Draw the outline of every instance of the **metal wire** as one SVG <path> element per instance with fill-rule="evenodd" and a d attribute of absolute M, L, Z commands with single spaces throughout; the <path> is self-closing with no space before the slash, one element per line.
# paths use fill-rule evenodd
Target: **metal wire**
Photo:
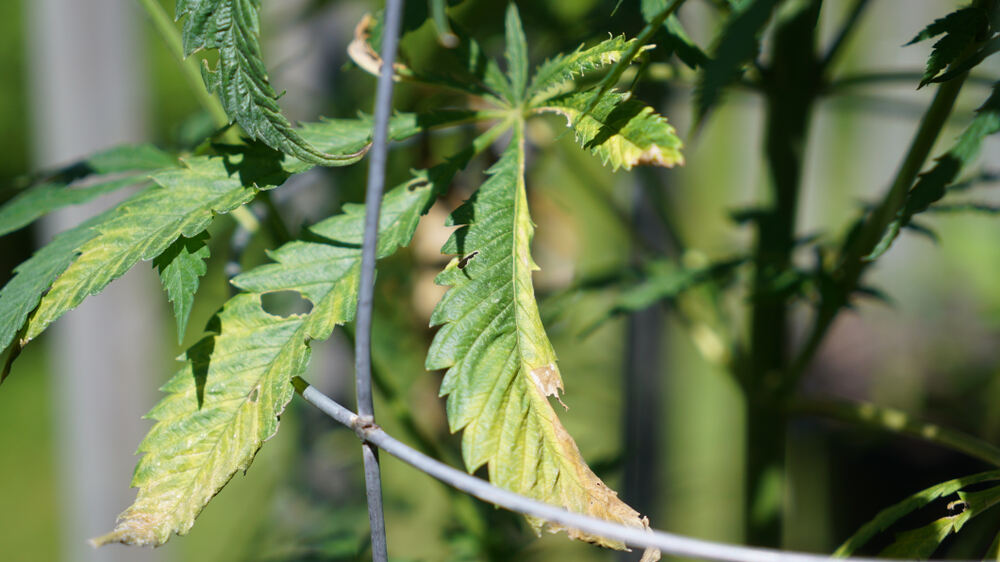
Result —
<path fill-rule="evenodd" d="M 385 433 L 380 427 L 365 420 L 320 392 L 297 376 L 293 382 L 298 393 L 307 401 L 338 422 L 353 429 L 359 438 L 374 445 L 421 471 L 445 483 L 485 501 L 510 510 L 604 537 L 619 540 L 633 547 L 658 549 L 666 555 L 730 562 L 816 562 L 832 560 L 829 556 L 734 545 L 708 541 L 656 530 L 643 530 L 568 511 L 564 508 L 547 504 L 497 487 L 483 480 L 451 467 L 413 449 Z M 856 562 L 892 562 L 883 558 L 849 558 Z"/>
<path fill-rule="evenodd" d="M 358 416 L 367 423 L 374 424 L 371 372 L 371 327 L 379 212 L 384 187 L 388 142 L 388 123 L 391 111 L 393 83 L 393 68 L 398 40 L 403 0 L 387 0 L 386 4 L 381 55 L 383 61 L 377 86 L 374 113 L 374 127 L 366 191 L 366 209 L 356 326 L 355 351 L 356 389 Z M 362 443 L 366 491 L 371 532 L 372 557 L 375 562 L 385 562 L 387 558 L 386 536 L 377 449 L 365 439 Z"/>

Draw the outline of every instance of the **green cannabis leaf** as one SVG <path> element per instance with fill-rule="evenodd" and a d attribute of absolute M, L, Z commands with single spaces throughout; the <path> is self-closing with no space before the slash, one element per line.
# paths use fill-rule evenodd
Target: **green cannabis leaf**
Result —
<path fill-rule="evenodd" d="M 958 533 L 965 523 L 1000 503 L 1000 486 L 974 492 L 962 491 L 957 492 L 958 499 L 947 506 L 949 510 L 957 513 L 940 518 L 922 527 L 899 533 L 893 543 L 880 552 L 879 556 L 890 558 L 927 559 L 931 557 L 945 538 L 954 533 Z"/>
<path fill-rule="evenodd" d="M 448 225 L 460 225 L 441 251 L 458 255 L 437 278 L 437 283 L 451 287 L 436 307 L 430 324 L 440 327 L 427 354 L 427 369 L 447 369 L 440 392 L 448 396 L 447 411 L 451 431 L 464 430 L 462 447 L 466 468 L 471 472 L 486 464 L 491 482 L 524 495 L 582 513 L 644 529 L 649 524 L 629 507 L 588 468 L 576 445 L 558 419 L 548 399 L 563 389 L 554 351 L 543 329 L 535 299 L 531 277 L 536 268 L 529 250 L 534 228 L 528 212 L 524 179 L 524 151 L 523 124 L 519 120 L 506 150 L 474 197 L 453 213 Z M 619 542 L 568 529 L 570 537 L 620 549 L 625 546 Z M 529 518 L 535 529 L 562 530 L 560 526 Z"/>
<path fill-rule="evenodd" d="M 609 72 L 601 81 L 595 92 L 591 94 L 590 100 L 582 111 L 581 116 L 589 114 L 602 100 L 605 96 L 617 83 L 628 67 L 643 50 L 666 20 L 677 10 L 684 0 L 667 0 L 654 7 L 659 10 L 647 20 L 647 24 L 630 44 L 618 60 L 614 63 Z"/>
<path fill-rule="evenodd" d="M 574 79 L 585 74 L 615 63 L 632 47 L 634 40 L 627 40 L 623 34 L 601 42 L 585 50 L 582 45 L 571 53 L 558 55 L 540 65 L 536 71 L 528 90 L 529 103 L 534 106 L 565 92 Z"/>
<path fill-rule="evenodd" d="M 887 251 L 898 236 L 901 229 L 911 225 L 914 216 L 925 211 L 935 203 L 944 197 L 949 187 L 957 178 L 963 169 L 978 156 L 983 140 L 987 137 L 1000 131 L 1000 82 L 994 84 L 992 93 L 977 111 L 975 117 L 953 146 L 944 154 L 938 158 L 933 168 L 923 174 L 907 195 L 905 203 L 895 219 L 890 223 L 878 244 L 866 259 L 871 260 L 876 259 Z"/>
<path fill-rule="evenodd" d="M 590 93 L 573 93 L 549 100 L 535 111 L 559 113 L 567 119 L 567 126 L 572 127 L 581 146 L 592 151 L 606 165 L 610 164 L 613 170 L 621 168 L 628 170 L 637 165 L 648 164 L 666 167 L 683 164 L 682 143 L 672 126 L 668 124 L 666 118 L 654 112 L 652 108 L 624 93 L 608 91 L 588 113 L 584 113 L 592 98 Z"/>
<path fill-rule="evenodd" d="M 967 47 L 976 42 L 978 37 L 989 29 L 990 22 L 986 10 L 977 6 L 967 6 L 931 23 L 906 44 L 911 45 L 943 34 L 944 36 L 933 45 L 932 52 L 927 61 L 925 72 L 918 87 L 922 87 L 935 80 L 944 69 L 957 60 Z"/>
<path fill-rule="evenodd" d="M 209 257 L 210 251 L 207 244 L 209 236 L 207 230 L 191 238 L 181 236 L 162 253 L 153 260 L 153 266 L 158 270 L 161 281 L 173 305 L 177 328 L 178 343 L 182 342 L 194 297 L 199 285 L 199 280 L 207 271 L 206 261 Z"/>
<path fill-rule="evenodd" d="M 1000 471 L 990 471 L 969 476 L 946 481 L 923 490 L 880 512 L 870 521 L 864 525 L 847 540 L 834 552 L 833 556 L 843 558 L 849 557 L 856 551 L 867 543 L 879 533 L 887 529 L 906 515 L 929 504 L 935 500 L 957 493 L 966 487 L 981 483 L 1000 480 Z M 999 487 L 990 489 L 1000 491 Z M 931 531 L 927 528 L 924 532 Z"/>
<path fill-rule="evenodd" d="M 312 165 L 283 155 L 261 145 L 216 147 L 221 156 L 199 156 L 183 161 L 181 166 L 164 169 L 150 175 L 155 184 L 136 194 L 115 208 L 59 237 L 15 270 L 15 275 L 0 292 L 0 349 L 6 348 L 23 329 L 17 345 L 21 346 L 36 337 L 61 315 L 80 304 L 87 297 L 97 293 L 141 260 L 151 260 L 164 252 L 180 237 L 195 238 L 220 214 L 227 213 L 252 200 L 259 191 L 272 189 L 282 183 L 292 174 L 308 170 Z M 334 150 L 350 149 L 368 142 L 370 117 L 362 116 L 357 119 L 332 119 L 308 125 L 303 132 L 319 145 Z M 472 111 L 444 111 L 425 114 L 399 114 L 390 121 L 390 138 L 398 141 L 433 127 L 464 122 L 476 116 Z M 168 296 L 177 303 L 177 285 L 171 293 L 168 282 Z"/>
<path fill-rule="evenodd" d="M 303 138 L 283 115 L 277 101 L 279 96 L 270 83 L 263 60 L 259 38 L 260 0 L 177 0 L 175 11 L 177 19 L 184 17 L 183 46 L 185 57 L 204 49 L 216 49 L 219 55 L 216 69 L 203 68 L 203 77 L 208 90 L 217 94 L 227 114 L 252 138 L 260 141 L 275 149 L 312 164 L 328 166 L 341 166 L 356 162 L 367 151 L 367 144 L 356 152 L 347 154 L 325 152 Z"/>
<path fill-rule="evenodd" d="M 261 188 L 273 188 L 277 183 L 244 182 L 227 167 L 227 161 L 222 158 L 196 157 L 186 161 L 184 168 L 165 170 L 152 175 L 156 184 L 117 207 L 102 221 L 92 227 L 96 235 L 78 249 L 79 257 L 62 273 L 39 303 L 38 308 L 29 320 L 24 340 L 29 341 L 38 335 L 62 314 L 77 306 L 87 297 L 103 290 L 106 285 L 126 272 L 140 260 L 150 260 L 161 254 L 180 236 L 193 237 L 205 230 L 217 213 L 226 213 L 250 201 Z"/>
<path fill-rule="evenodd" d="M 507 74 L 510 88 L 506 93 L 508 101 L 515 105 L 523 101 L 528 79 L 528 67 L 527 42 L 516 5 L 512 1 L 507 7 L 505 30 L 506 35 L 505 48 L 505 57 L 507 64 Z"/>
<path fill-rule="evenodd" d="M 733 12 L 724 24 L 711 59 L 705 65 L 696 90 L 696 110 L 698 121 L 702 120 L 721 98 L 722 90 L 740 78 L 744 64 L 756 57 L 760 48 L 759 35 L 770 19 L 780 0 L 748 0 L 735 7 Z"/>
<path fill-rule="evenodd" d="M 142 173 L 176 165 L 176 158 L 150 145 L 125 145 L 103 151 L 59 171 L 41 182 L 26 189 L 0 208 L 0 236 L 13 232 L 30 224 L 41 216 L 67 206 L 85 203 L 105 194 L 127 187 L 143 183 L 149 179 Z"/>

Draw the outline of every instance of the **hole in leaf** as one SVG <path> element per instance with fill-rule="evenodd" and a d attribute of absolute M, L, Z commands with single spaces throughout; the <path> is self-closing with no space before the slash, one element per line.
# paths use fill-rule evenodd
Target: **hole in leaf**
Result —
<path fill-rule="evenodd" d="M 266 293 L 261 296 L 262 308 L 268 313 L 276 316 L 287 317 L 294 315 L 301 315 L 308 314 L 312 308 L 312 303 L 306 299 L 298 292 L 289 290 L 270 293 Z"/>
<path fill-rule="evenodd" d="M 256 403 L 258 399 L 259 393 L 259 387 L 255 386 L 250 392 L 248 395 L 248 400 L 253 403 Z"/>

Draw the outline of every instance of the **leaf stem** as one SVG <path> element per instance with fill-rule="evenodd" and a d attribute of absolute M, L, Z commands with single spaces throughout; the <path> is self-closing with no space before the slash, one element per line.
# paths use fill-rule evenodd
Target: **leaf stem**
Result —
<path fill-rule="evenodd" d="M 795 414 L 824 416 L 864 426 L 912 436 L 941 446 L 955 450 L 993 465 L 1000 466 L 1000 448 L 986 441 L 962 432 L 919 420 L 900 410 L 879 406 L 869 403 L 854 403 L 837 400 L 819 400 L 805 399 L 791 403 L 790 412 Z"/>
<path fill-rule="evenodd" d="M 171 53 L 177 61 L 184 77 L 199 103 L 210 115 L 217 128 L 227 127 L 230 123 L 229 118 L 218 99 L 208 92 L 204 85 L 198 59 L 185 56 L 181 36 L 174 22 L 166 12 L 157 0 L 138 0 Z"/>
<path fill-rule="evenodd" d="M 831 44 L 820 64 L 822 69 L 826 70 L 830 68 L 838 56 L 843 52 L 843 48 L 851 34 L 857 28 L 857 24 L 866 7 L 868 6 L 870 0 L 856 0 L 847 16 L 837 35 Z"/>

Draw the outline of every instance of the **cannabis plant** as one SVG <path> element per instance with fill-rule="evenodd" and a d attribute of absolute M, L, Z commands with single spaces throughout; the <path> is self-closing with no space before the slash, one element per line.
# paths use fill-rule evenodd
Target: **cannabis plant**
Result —
<path fill-rule="evenodd" d="M 705 357 L 726 369 L 738 383 L 747 403 L 747 539 L 757 545 L 780 546 L 785 427 L 797 402 L 799 383 L 835 320 L 859 298 L 874 295 L 864 275 L 904 231 L 921 229 L 918 216 L 947 204 L 950 192 L 978 179 L 971 169 L 985 137 L 1000 130 L 1000 84 L 996 81 L 960 137 L 930 163 L 931 152 L 969 75 L 1000 48 L 1000 1 L 975 0 L 920 29 L 911 43 L 935 40 L 924 72 L 912 85 L 936 91 L 882 200 L 862 208 L 844 233 L 802 238 L 796 224 L 806 139 L 817 102 L 839 85 L 834 63 L 865 12 L 866 0 L 853 1 L 830 45 L 817 45 L 822 0 L 734 0 L 705 2 L 720 25 L 706 46 L 693 41 L 678 16 L 684 0 L 645 0 L 607 8 L 635 15 L 633 33 L 613 36 L 598 28 L 573 51 L 532 56 L 516 4 L 506 6 L 502 44 L 465 30 L 461 17 L 481 7 L 430 0 L 401 12 L 398 0 L 360 19 L 347 50 L 355 66 L 381 78 L 375 114 L 291 124 L 267 75 L 260 39 L 259 0 L 177 0 L 173 22 L 154 1 L 142 2 L 177 57 L 217 128 L 201 142 L 179 153 L 144 145 L 117 146 L 59 170 L 40 173 L 0 210 L 0 236 L 25 227 L 51 211 L 137 185 L 139 189 L 115 207 L 59 235 L 18 267 L 0 293 L 0 349 L 6 350 L 2 378 L 12 373 L 19 352 L 61 316 L 141 262 L 152 262 L 172 307 L 181 342 L 210 257 L 212 222 L 233 220 L 251 232 L 269 231 L 268 261 L 231 277 L 234 293 L 205 326 L 205 335 L 183 354 L 183 366 L 161 389 L 166 395 L 147 415 L 156 422 L 141 445 L 132 483 L 139 495 L 95 545 L 114 543 L 155 546 L 191 529 L 200 511 L 278 430 L 280 417 L 297 392 L 358 432 L 370 462 L 376 446 L 489 501 L 523 512 L 534 531 L 566 531 L 569 537 L 609 548 L 644 547 L 646 560 L 668 553 L 738 560 L 755 554 L 653 532 L 647 519 L 623 501 L 592 471 L 559 418 L 564 381 L 533 284 L 531 187 L 525 177 L 535 149 L 531 127 L 558 119 L 583 150 L 622 175 L 638 167 L 670 168 L 684 164 L 682 136 L 641 94 L 656 87 L 693 84 L 693 138 L 732 88 L 748 89 L 764 98 L 766 159 L 771 197 L 735 218 L 756 231 L 750 249 L 694 262 L 676 253 L 641 257 L 635 268 L 600 280 L 581 279 L 550 298 L 554 304 L 569 293 L 611 296 L 604 319 L 668 303 Z M 378 429 L 371 407 L 369 353 L 384 361 L 371 346 L 373 263 L 409 245 L 421 220 L 466 175 L 479 185 L 467 200 L 453 209 L 444 226 L 456 227 L 440 251 L 452 259 L 435 280 L 446 289 L 429 320 L 435 332 L 423 366 L 444 373 L 440 385 L 450 431 L 461 434 L 461 459 L 467 472 L 486 474 L 494 489 L 436 468 Z M 945 481 L 881 512 L 840 547 L 837 555 L 849 555 L 914 510 L 941 498 L 958 497 L 945 517 L 901 533 L 881 551 L 887 555 L 928 557 L 950 535 L 1000 501 L 999 471 Z M 311 168 L 353 166 L 371 154 L 367 204 L 351 203 L 292 237 L 269 194 Z M 358 341 L 358 415 L 328 401 L 304 381 L 313 341 L 325 340 L 342 326 Z M 468 143 L 442 155 L 381 195 L 387 145 L 442 130 L 474 131 Z M 892 416 L 885 409 L 826 405 L 830 415 L 918 435 L 1000 465 L 1000 449 L 970 436 Z M 414 86 L 442 104 L 421 113 L 389 112 L 392 82 Z M 375 558 L 385 557 L 376 462 L 366 469 Z M 264 296 L 286 291 L 302 295 L 309 311 L 279 316 L 265 309 Z M 806 305 L 812 318 L 803 338 L 792 338 L 792 309 Z M 270 214 L 263 222 L 246 208 L 261 201 Z M 816 258 L 809 268 L 794 256 L 804 247 Z M 525 498 L 563 509 L 549 512 Z M 485 175 L 469 166 L 482 161 Z"/>

